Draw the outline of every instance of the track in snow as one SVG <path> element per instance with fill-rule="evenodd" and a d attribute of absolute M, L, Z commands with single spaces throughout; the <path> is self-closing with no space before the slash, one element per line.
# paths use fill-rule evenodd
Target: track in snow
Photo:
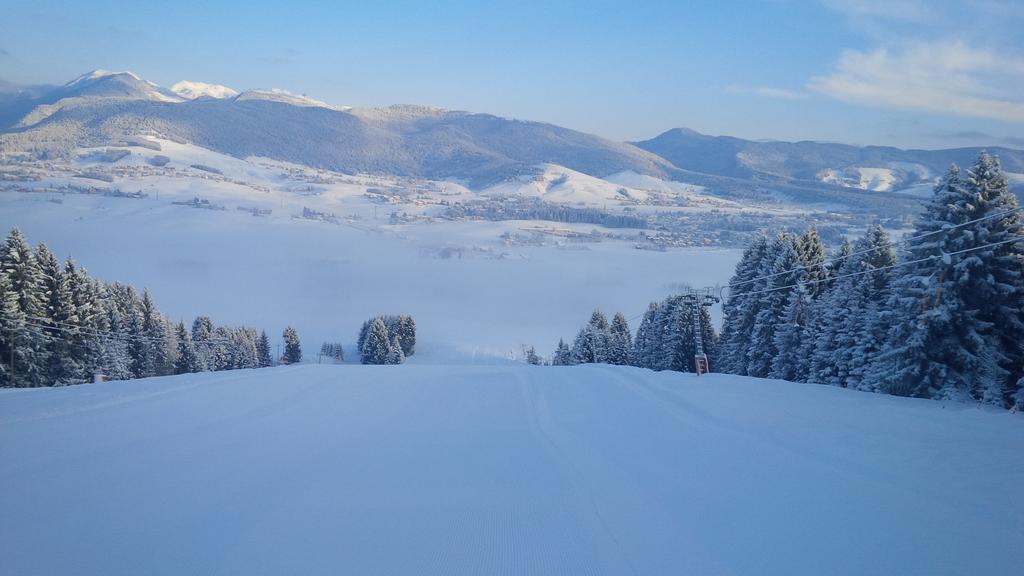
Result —
<path fill-rule="evenodd" d="M 654 574 L 687 573 L 774 574 L 1011 573 L 1024 540 L 1024 508 L 1018 496 L 1024 472 L 1024 421 L 1019 415 L 820 387 L 715 375 L 705 377 L 613 367 L 445 366 L 408 365 L 397 367 L 309 366 L 163 378 L 56 389 L 0 391 L 0 574 Z"/>

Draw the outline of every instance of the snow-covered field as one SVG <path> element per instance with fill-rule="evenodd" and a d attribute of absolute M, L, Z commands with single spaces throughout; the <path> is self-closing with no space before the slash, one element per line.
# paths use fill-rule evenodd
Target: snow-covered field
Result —
<path fill-rule="evenodd" d="M 1015 574 L 1024 548 L 1024 503 L 1019 496 L 1024 470 L 1024 419 L 1008 412 L 867 394 L 828 387 L 715 375 L 701 377 L 606 366 L 547 368 L 509 364 L 489 366 L 305 366 L 182 376 L 51 389 L 0 390 L 0 574 L 446 574 L 810 574 Z"/>
<path fill-rule="evenodd" d="M 525 345 L 550 354 L 560 337 L 571 339 L 595 307 L 637 318 L 652 300 L 660 300 L 685 283 L 701 286 L 727 283 L 739 254 L 737 250 L 680 249 L 663 252 L 636 249 L 629 241 L 572 241 L 550 233 L 542 246 L 503 241 L 503 233 L 529 234 L 526 229 L 562 229 L 588 234 L 597 226 L 533 221 L 450 221 L 434 218 L 443 207 L 436 202 L 473 196 L 455 183 L 398 182 L 380 178 L 339 175 L 261 159 L 240 160 L 188 145 L 160 141 L 160 151 L 130 146 L 131 154 L 112 163 L 97 159 L 104 151 L 83 150 L 74 170 L 120 170 L 111 184 L 49 169 L 39 181 L 21 185 L 35 192 L 0 191 L 0 229 L 19 227 L 32 243 L 44 242 L 61 257 L 72 256 L 97 277 L 149 288 L 162 310 L 189 323 L 196 315 L 209 315 L 217 324 L 252 325 L 276 338 L 289 323 L 297 328 L 308 353 L 327 340 L 352 345 L 362 321 L 376 314 L 407 313 L 415 316 L 419 331 L 418 361 L 483 360 L 521 356 Z M 424 200 L 390 204 L 365 194 L 372 189 L 412 189 L 422 185 Z M 149 195 L 139 199 L 62 192 L 67 185 L 112 188 Z M 297 218 L 306 207 L 324 213 L 332 222 Z M 210 202 L 208 209 L 177 204 L 197 197 Z M 391 223 L 391 212 L 409 213 L 411 222 Z M 159 155 L 171 160 L 158 170 L 150 164 Z M 240 208 L 270 210 L 258 218 Z M 193 166 L 219 169 L 219 175 Z"/>

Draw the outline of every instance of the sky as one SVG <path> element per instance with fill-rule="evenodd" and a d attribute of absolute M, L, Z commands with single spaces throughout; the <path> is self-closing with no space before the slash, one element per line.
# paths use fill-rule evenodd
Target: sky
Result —
<path fill-rule="evenodd" d="M 0 81 L 13 84 L 62 84 L 92 69 L 128 70 L 165 87 L 185 79 L 223 84 L 236 89 L 282 88 L 335 104 L 365 106 L 412 103 L 548 122 L 619 140 L 645 140 L 673 127 L 754 139 L 811 140 L 926 148 L 978 145 L 1024 146 L 1024 2 L 1009 0 L 734 0 L 671 2 L 546 1 L 478 2 L 434 0 L 427 2 L 272 2 L 190 2 L 0 0 Z"/>

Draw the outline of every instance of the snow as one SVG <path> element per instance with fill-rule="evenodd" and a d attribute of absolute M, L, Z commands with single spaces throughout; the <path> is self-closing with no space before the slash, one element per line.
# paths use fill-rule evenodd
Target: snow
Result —
<path fill-rule="evenodd" d="M 292 105 L 299 106 L 318 107 L 342 111 L 349 110 L 351 107 L 334 105 L 302 95 L 293 93 L 287 90 L 279 88 L 273 88 L 269 90 L 251 90 L 243 92 L 236 97 L 240 100 L 263 100 L 280 102 Z"/>
<path fill-rule="evenodd" d="M 554 164 L 543 164 L 538 167 L 540 174 L 523 176 L 490 187 L 482 191 L 481 195 L 537 197 L 549 202 L 597 207 L 629 200 L 644 201 L 649 195 L 643 190 L 630 190 L 616 184 Z"/>
<path fill-rule="evenodd" d="M 143 81 L 141 77 L 134 73 L 129 71 L 115 72 L 101 69 L 97 69 L 80 76 L 65 84 L 66 87 L 73 87 L 102 78 L 121 75 L 127 75 L 141 82 Z"/>
<path fill-rule="evenodd" d="M 171 86 L 170 90 L 182 97 L 190 100 L 202 97 L 207 97 L 219 99 L 230 98 L 238 95 L 240 93 L 233 89 L 222 85 L 197 82 L 183 80 Z"/>
<path fill-rule="evenodd" d="M 0 193 L 0 230 L 18 226 L 32 243 L 44 242 L 61 258 L 71 256 L 98 278 L 150 288 L 159 307 L 177 321 L 208 314 L 217 324 L 246 325 L 266 330 L 275 339 L 287 325 L 294 325 L 309 351 L 326 341 L 343 343 L 350 358 L 361 322 L 374 315 L 407 313 L 416 319 L 420 334 L 419 361 L 444 362 L 456 359 L 521 357 L 524 345 L 550 355 L 560 338 L 570 339 L 595 308 L 627 314 L 635 328 L 649 302 L 663 299 L 684 283 L 696 286 L 726 284 L 740 252 L 736 250 L 679 249 L 662 252 L 635 249 L 633 242 L 566 242 L 558 239 L 544 246 L 508 245 L 500 236 L 539 227 L 552 228 L 553 222 L 428 221 L 395 225 L 388 223 L 392 210 L 430 216 L 438 206 L 379 205 L 364 197 L 367 188 L 410 184 L 379 177 L 343 176 L 279 162 L 232 158 L 196 146 L 155 139 L 161 150 L 126 146 L 133 153 L 113 164 L 114 169 L 145 168 L 154 156 L 166 156 L 174 173 L 117 177 L 112 186 L 127 192 L 143 191 L 150 196 L 140 200 L 64 193 Z M 108 185 L 51 173 L 32 186 Z M 338 224 L 297 219 L 304 207 L 339 215 Z M 174 204 L 199 196 L 226 210 L 201 210 Z M 333 183 L 312 184 L 282 176 L 290 169 L 306 176 L 329 176 Z M 469 191 L 445 182 L 444 199 L 463 199 Z M 589 233 L 595 225 L 556 224 L 560 228 Z M 254 217 L 238 207 L 272 210 L 268 217 Z M 222 177 L 194 169 L 193 165 L 207 165 L 224 172 Z M 83 170 L 103 163 L 80 161 Z M 81 149 L 83 159 L 96 149 Z M 312 185 L 313 195 L 301 191 Z"/>
<path fill-rule="evenodd" d="M 409 364 L 395 367 L 305 366 L 171 377 L 50 389 L 0 391 L 0 533 L 4 546 L 3 572 L 14 574 L 368 574 L 834 574 L 1015 574 L 1024 540 L 1024 505 L 1018 495 L 1024 471 L 1024 422 L 1019 415 L 970 406 L 874 395 L 829 387 L 719 375 L 701 376 L 617 367 L 439 366 Z"/>

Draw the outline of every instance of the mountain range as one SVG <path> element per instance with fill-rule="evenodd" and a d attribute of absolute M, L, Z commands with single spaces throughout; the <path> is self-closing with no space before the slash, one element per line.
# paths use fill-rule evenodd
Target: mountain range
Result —
<path fill-rule="evenodd" d="M 222 85 L 183 81 L 167 90 L 130 72 L 109 72 L 96 70 L 58 87 L 17 87 L 0 82 L 0 158 L 70 156 L 78 147 L 116 145 L 142 134 L 153 134 L 239 157 L 260 156 L 349 173 L 377 173 L 409 177 L 458 180 L 476 189 L 539 170 L 539 165 L 556 164 L 599 178 L 626 172 L 702 185 L 728 197 L 762 199 L 781 196 L 799 203 L 832 203 L 854 208 L 868 208 L 886 202 L 905 203 L 914 194 L 927 190 L 950 163 L 969 165 L 981 149 L 914 150 L 815 142 L 760 142 L 725 136 L 710 136 L 683 128 L 671 129 L 647 141 L 619 142 L 551 124 L 503 118 L 494 115 L 407 105 L 373 108 L 337 106 L 281 90 L 237 91 Z M 1018 194 L 1024 189 L 1024 151 L 991 146 L 988 151 L 999 156 Z"/>

